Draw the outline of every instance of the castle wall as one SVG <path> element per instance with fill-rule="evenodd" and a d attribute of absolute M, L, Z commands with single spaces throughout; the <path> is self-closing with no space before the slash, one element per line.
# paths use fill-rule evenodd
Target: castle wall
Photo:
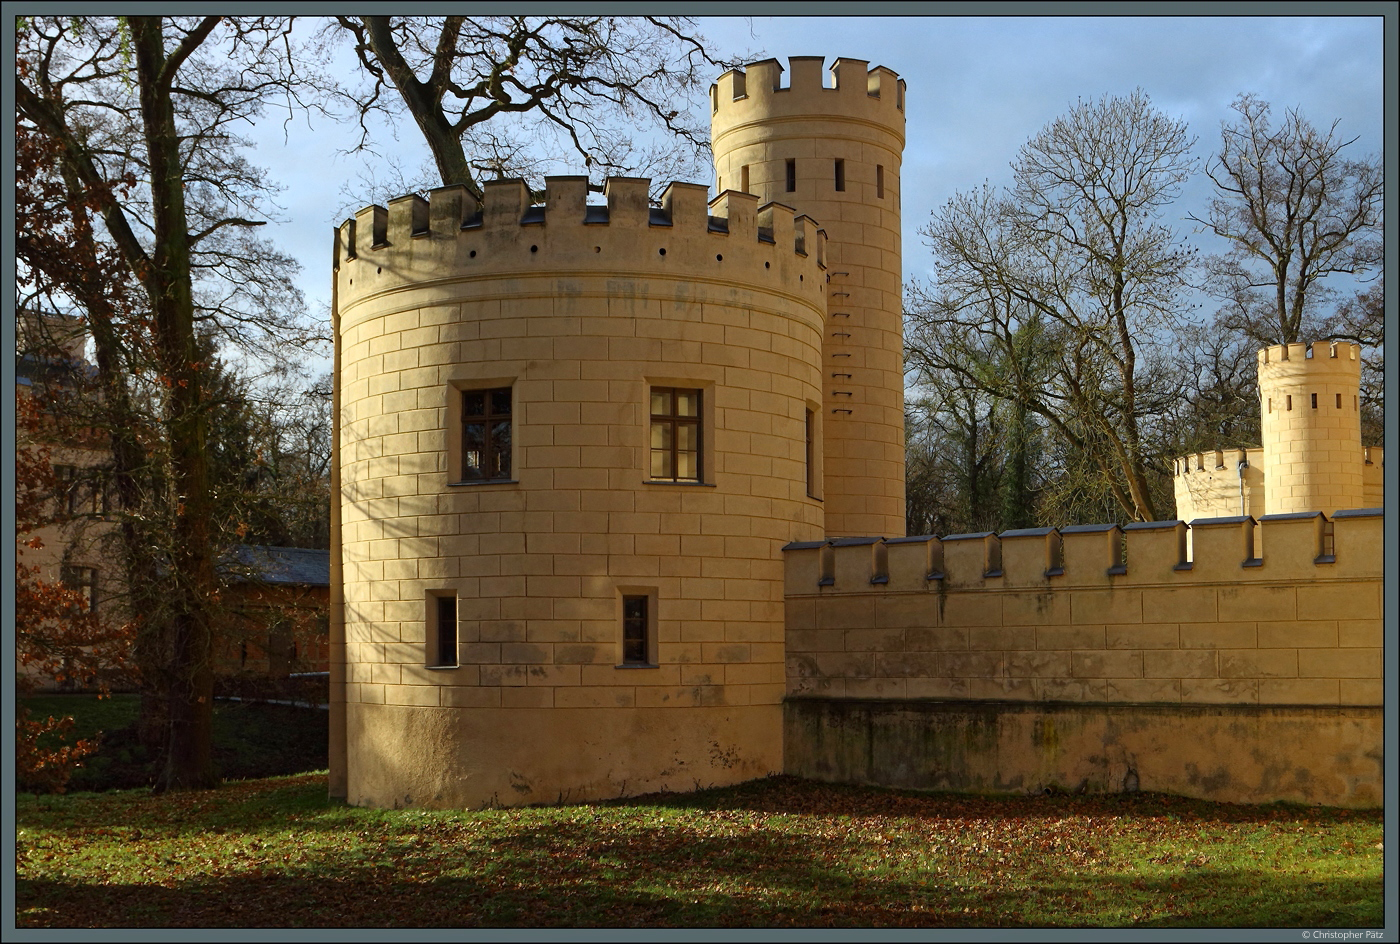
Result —
<path fill-rule="evenodd" d="M 904 84 L 892 71 L 855 59 L 837 58 L 831 69 L 833 88 L 823 88 L 823 57 L 792 57 L 789 85 L 782 86 L 782 65 L 772 58 L 723 75 L 712 89 L 712 141 L 719 190 L 738 189 L 797 208 L 821 220 L 828 234 L 830 304 L 823 337 L 823 418 L 826 446 L 824 495 L 828 535 L 904 534 L 905 519 L 900 172 L 905 129 Z"/>
<path fill-rule="evenodd" d="M 780 770 L 783 681 L 782 545 L 823 534 L 821 503 L 808 495 L 808 413 L 821 410 L 820 348 L 825 302 L 822 234 L 808 218 L 732 193 L 707 206 L 704 187 L 672 184 L 662 210 L 648 208 L 646 180 L 610 179 L 606 207 L 586 207 L 585 178 L 549 178 L 546 207 L 532 207 L 519 181 L 488 183 L 482 216 L 469 218 L 460 188 L 365 209 L 337 232 L 337 295 L 341 342 L 340 492 L 343 566 L 347 799 L 360 805 L 509 806 L 736 782 Z M 656 481 L 650 473 L 650 388 L 701 391 L 701 476 L 698 482 Z M 463 391 L 511 390 L 510 481 L 463 482 Z M 623 596 L 648 598 L 653 648 L 646 665 L 623 665 Z M 452 594 L 456 599 L 456 665 L 439 667 L 432 624 L 435 599 Z"/>
<path fill-rule="evenodd" d="M 787 548 L 787 771 L 804 776 L 934 788 L 1024 791 L 1050 787 L 1154 790 L 1235 802 L 1298 801 L 1353 806 L 1378 805 L 1381 793 L 1382 517 L 1376 512 L 1336 515 L 1329 547 L 1321 514 L 1193 521 L 1190 558 L 1183 522 L 1077 527 L 931 538 L 798 543 Z"/>

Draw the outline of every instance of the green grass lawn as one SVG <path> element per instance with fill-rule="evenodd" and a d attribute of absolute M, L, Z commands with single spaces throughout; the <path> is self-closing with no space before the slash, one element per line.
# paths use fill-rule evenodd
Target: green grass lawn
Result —
<path fill-rule="evenodd" d="M 223 778 L 242 779 L 312 771 L 326 768 L 329 723 L 328 712 L 313 708 L 219 700 L 214 705 L 213 747 L 215 764 Z M 32 718 L 71 715 L 75 723 L 69 742 L 102 734 L 101 747 L 77 768 L 68 784 L 69 791 L 90 791 L 141 787 L 153 782 L 153 762 L 138 741 L 134 728 L 139 708 L 138 695 L 120 694 L 100 699 L 95 695 L 33 695 L 19 702 L 30 709 Z"/>
<path fill-rule="evenodd" d="M 216 791 L 155 797 L 142 790 L 17 798 L 17 920 L 19 927 L 848 926 L 1381 927 L 1382 919 L 1382 813 L 1292 807 L 1219 805 L 1149 794 L 994 798 L 896 792 L 775 777 L 725 789 L 574 806 L 472 812 L 358 809 L 327 801 L 324 774 L 231 783 Z"/>

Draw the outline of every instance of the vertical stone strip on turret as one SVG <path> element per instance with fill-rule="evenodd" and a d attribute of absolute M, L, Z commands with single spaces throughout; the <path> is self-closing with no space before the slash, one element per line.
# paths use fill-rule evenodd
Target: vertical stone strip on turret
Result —
<path fill-rule="evenodd" d="M 828 310 L 823 345 L 824 516 L 828 536 L 897 535 L 905 534 L 900 175 L 905 123 L 903 79 L 884 67 L 869 69 L 863 60 L 837 59 L 830 71 L 833 87 L 824 87 L 820 57 L 792 57 L 790 87 L 780 87 L 782 65 L 771 59 L 723 75 L 712 89 L 712 140 L 719 190 L 748 188 L 762 205 L 775 201 L 812 217 L 827 231 Z"/>

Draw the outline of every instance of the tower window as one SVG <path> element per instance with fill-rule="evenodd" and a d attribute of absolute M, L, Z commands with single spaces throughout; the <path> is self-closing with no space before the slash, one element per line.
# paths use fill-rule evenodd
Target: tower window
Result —
<path fill-rule="evenodd" d="M 834 163 L 834 182 L 836 191 L 845 191 L 845 177 L 844 160 L 840 159 L 836 159 Z"/>
<path fill-rule="evenodd" d="M 1336 398 L 1335 405 L 1337 409 L 1342 409 L 1342 395 L 1338 392 L 1335 396 Z"/>
<path fill-rule="evenodd" d="M 786 192 L 792 193 L 796 191 L 796 164 L 795 159 L 786 159 L 785 165 L 786 169 Z"/>
<path fill-rule="evenodd" d="M 815 412 L 808 408 L 805 412 L 805 456 L 806 492 L 808 497 L 816 498 L 815 425 Z"/>
<path fill-rule="evenodd" d="M 883 165 L 876 165 L 876 182 L 877 198 L 884 198 L 884 170 Z"/>
<path fill-rule="evenodd" d="M 650 601 L 648 595 L 623 595 L 623 653 L 622 664 L 627 665 L 651 665 L 650 652 Z"/>
<path fill-rule="evenodd" d="M 1286 399 L 1286 411 L 1291 411 L 1292 407 L 1292 396 L 1287 394 Z"/>
<path fill-rule="evenodd" d="M 701 463 L 701 442 L 702 430 L 700 390 L 663 387 L 652 387 L 651 392 L 651 406 L 650 447 L 651 453 L 650 478 L 655 481 L 700 482 L 702 474 Z"/>
<path fill-rule="evenodd" d="M 746 193 L 750 191 L 750 170 L 749 165 L 742 165 L 741 170 L 741 190 Z"/>
<path fill-rule="evenodd" d="M 1317 394 L 1312 392 L 1311 397 L 1311 409 L 1317 409 Z"/>
<path fill-rule="evenodd" d="M 455 592 L 430 593 L 428 600 L 429 630 L 427 634 L 428 664 L 433 667 L 454 667 L 458 666 L 457 598 Z"/>
<path fill-rule="evenodd" d="M 511 474 L 512 405 L 512 389 L 507 387 L 489 390 L 463 391 L 462 396 L 462 458 L 461 481 L 509 481 Z"/>

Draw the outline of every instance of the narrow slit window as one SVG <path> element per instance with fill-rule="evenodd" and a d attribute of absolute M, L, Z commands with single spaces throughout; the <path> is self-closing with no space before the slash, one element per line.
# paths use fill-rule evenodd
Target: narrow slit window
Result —
<path fill-rule="evenodd" d="M 1336 397 L 1335 404 L 1336 409 L 1342 409 L 1342 396 L 1339 392 L 1334 396 Z"/>
<path fill-rule="evenodd" d="M 884 170 L 883 165 L 876 165 L 876 182 L 877 198 L 883 199 L 884 195 Z"/>
<path fill-rule="evenodd" d="M 807 496 L 815 498 L 815 412 L 809 409 L 805 413 L 805 458 L 806 490 Z"/>
<path fill-rule="evenodd" d="M 750 169 L 749 165 L 742 165 L 741 170 L 741 190 L 746 193 L 750 192 Z"/>
<path fill-rule="evenodd" d="M 454 667 L 458 665 L 457 641 L 458 637 L 457 616 L 457 598 L 455 593 L 445 593 L 430 597 L 430 618 L 432 622 L 432 631 L 429 635 L 430 647 L 429 656 L 431 666 L 438 667 Z"/>
<path fill-rule="evenodd" d="M 792 193 L 796 191 L 796 163 L 795 159 L 787 159 L 785 163 L 786 177 L 786 192 Z"/>
<path fill-rule="evenodd" d="M 835 190 L 839 192 L 845 191 L 845 173 L 844 160 L 840 159 L 836 159 L 834 163 L 834 178 Z"/>
<path fill-rule="evenodd" d="M 657 481 L 702 482 L 701 449 L 702 427 L 700 390 L 663 387 L 652 387 L 651 391 L 650 462 L 650 478 Z"/>
<path fill-rule="evenodd" d="M 623 599 L 623 665 L 650 665 L 649 650 L 649 598 L 645 595 L 625 595 Z"/>
<path fill-rule="evenodd" d="M 1292 395 L 1286 395 L 1286 411 L 1291 411 L 1292 407 Z"/>
<path fill-rule="evenodd" d="M 1311 409 L 1317 409 L 1317 394 L 1312 392 L 1311 397 Z"/>
<path fill-rule="evenodd" d="M 463 391 L 462 396 L 462 458 L 461 481 L 498 481 L 509 480 L 511 476 L 512 416 L 512 389 L 508 387 L 489 390 Z"/>

